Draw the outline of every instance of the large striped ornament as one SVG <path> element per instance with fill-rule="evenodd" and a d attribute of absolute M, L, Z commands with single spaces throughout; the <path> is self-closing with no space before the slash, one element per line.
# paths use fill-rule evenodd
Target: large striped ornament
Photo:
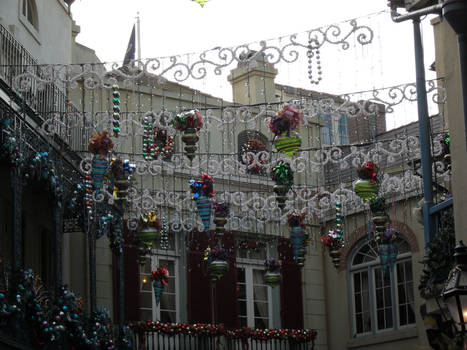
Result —
<path fill-rule="evenodd" d="M 301 145 L 301 141 L 300 137 L 296 136 L 280 136 L 275 140 L 274 145 L 278 152 L 280 152 L 289 156 L 292 158 L 294 154 L 295 153 L 300 149 Z"/>
<path fill-rule="evenodd" d="M 388 253 L 389 245 L 384 243 L 379 245 L 379 251 L 380 261 L 382 266 L 383 272 L 386 272 L 388 268 L 388 260 L 389 256 Z"/>
<path fill-rule="evenodd" d="M 391 242 L 387 244 L 388 246 L 388 265 L 391 270 L 394 266 L 396 262 L 398 253 L 398 248 L 396 242 Z"/>
<path fill-rule="evenodd" d="M 162 280 L 154 280 L 153 283 L 153 287 L 155 298 L 156 304 L 158 305 L 160 304 L 160 300 L 164 290 L 164 286 L 161 281 Z"/>
<path fill-rule="evenodd" d="M 303 262 L 303 258 L 305 247 L 305 232 L 303 227 L 301 226 L 293 226 L 295 227 L 291 227 L 290 236 L 291 244 L 295 261 L 304 263 Z"/>
<path fill-rule="evenodd" d="M 213 260 L 208 266 L 208 272 L 210 275 L 212 281 L 214 282 L 217 280 L 221 279 L 224 275 L 226 273 L 229 271 L 229 264 L 227 261 L 223 260 Z"/>
<path fill-rule="evenodd" d="M 94 155 L 93 159 L 92 160 L 92 173 L 91 171 L 94 189 L 94 190 L 98 191 L 102 188 L 102 184 L 104 177 L 105 174 L 108 168 L 108 162 L 106 157 L 101 155 Z"/>
<path fill-rule="evenodd" d="M 362 198 L 365 202 L 370 200 L 376 198 L 378 194 L 379 188 L 378 184 L 376 182 L 372 182 L 369 180 L 360 179 L 355 183 L 354 187 L 354 190 L 358 197 Z"/>
<path fill-rule="evenodd" d="M 211 219 L 211 210 L 212 204 L 211 199 L 205 196 L 199 196 L 196 200 L 196 205 L 200 216 L 202 221 L 205 228 L 205 233 L 209 234 L 210 223 Z"/>

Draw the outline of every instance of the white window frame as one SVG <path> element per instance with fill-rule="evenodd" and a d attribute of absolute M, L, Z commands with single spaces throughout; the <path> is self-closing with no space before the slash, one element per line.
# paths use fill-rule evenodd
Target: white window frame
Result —
<path fill-rule="evenodd" d="M 18 2 L 19 9 L 18 7 L 18 18 L 19 20 L 35 40 L 40 44 L 40 37 L 39 32 L 40 28 L 39 11 L 37 6 L 37 2 L 34 0 L 22 0 Z M 27 15 L 23 15 L 23 7 L 26 1 L 33 1 L 34 3 L 36 13 L 35 14 L 36 19 L 37 23 L 37 26 L 35 26 L 28 20 Z"/>
<path fill-rule="evenodd" d="M 254 299 L 253 286 L 254 288 L 253 279 L 253 270 L 261 270 L 264 274 L 265 270 L 264 264 L 258 260 L 237 258 L 236 268 L 241 268 L 245 269 L 245 285 L 246 291 L 247 313 L 247 326 L 251 328 L 255 328 L 254 315 Z M 268 306 L 268 328 L 273 328 L 273 313 L 272 292 L 270 287 L 266 286 L 267 290 Z"/>
<path fill-rule="evenodd" d="M 377 323 L 376 287 L 375 282 L 375 270 L 381 266 L 379 256 L 374 260 L 353 266 L 352 263 L 354 258 L 363 246 L 370 243 L 366 240 L 358 244 L 354 248 L 348 259 L 348 265 L 347 274 L 350 287 L 349 291 L 350 305 L 350 318 L 352 334 L 351 336 L 357 338 L 372 336 L 416 327 L 416 322 L 402 326 L 400 326 L 399 303 L 399 297 L 397 287 L 397 265 L 408 261 L 412 264 L 412 252 L 406 252 L 398 255 L 394 270 L 390 271 L 391 285 L 392 317 L 393 327 L 379 330 Z M 368 280 L 368 285 L 370 306 L 371 328 L 369 332 L 357 333 L 355 295 L 354 274 L 367 270 Z M 413 285 L 413 268 L 412 270 L 412 287 Z"/>

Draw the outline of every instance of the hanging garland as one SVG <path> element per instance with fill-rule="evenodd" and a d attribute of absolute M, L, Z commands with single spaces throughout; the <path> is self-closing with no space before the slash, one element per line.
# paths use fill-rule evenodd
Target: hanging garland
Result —
<path fill-rule="evenodd" d="M 261 340 L 265 341 L 274 339 L 291 341 L 299 343 L 313 341 L 318 333 L 314 330 L 298 329 L 251 329 L 246 327 L 239 329 L 226 329 L 222 324 L 218 325 L 212 324 L 205 324 L 167 323 L 146 321 L 134 323 L 130 325 L 135 333 L 143 333 L 147 332 L 160 333 L 170 336 L 180 334 L 198 336 L 224 336 L 228 339 L 246 339 Z"/>
<path fill-rule="evenodd" d="M 174 138 L 166 133 L 168 131 L 157 127 L 154 130 L 154 141 L 153 148 L 156 155 L 161 155 L 166 158 L 171 156 L 173 152 L 174 148 Z"/>

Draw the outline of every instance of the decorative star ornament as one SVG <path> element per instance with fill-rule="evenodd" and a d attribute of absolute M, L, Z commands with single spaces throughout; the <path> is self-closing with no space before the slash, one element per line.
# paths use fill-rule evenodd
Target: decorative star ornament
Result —
<path fill-rule="evenodd" d="M 194 1 L 200 5 L 202 7 L 204 7 L 205 3 L 209 1 L 210 0 L 191 0 Z"/>

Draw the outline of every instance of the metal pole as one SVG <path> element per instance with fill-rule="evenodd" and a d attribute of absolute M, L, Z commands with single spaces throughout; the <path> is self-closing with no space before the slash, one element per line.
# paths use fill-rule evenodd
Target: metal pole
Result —
<path fill-rule="evenodd" d="M 95 312 L 97 308 L 96 293 L 96 243 L 94 223 L 93 221 L 89 226 L 88 238 L 89 260 L 89 269 L 90 291 L 90 305 L 91 313 Z"/>
<path fill-rule="evenodd" d="M 13 247 L 13 271 L 18 271 L 22 269 L 23 265 L 23 242 L 22 219 L 22 192 L 23 190 L 21 173 L 19 167 L 12 167 L 10 174 L 11 184 L 13 188 L 13 238 L 12 243 Z"/>
<path fill-rule="evenodd" d="M 62 257 L 63 235 L 63 209 L 62 205 L 60 201 L 58 201 L 55 206 L 54 210 L 55 232 L 55 270 L 56 288 L 58 291 L 63 282 L 62 279 Z"/>
<path fill-rule="evenodd" d="M 123 252 L 117 255 L 118 262 L 118 280 L 119 278 L 118 284 L 119 292 L 118 290 L 119 302 L 119 324 L 121 328 L 124 324 L 125 320 L 125 303 L 124 286 L 125 288 L 124 279 L 124 259 Z"/>
<path fill-rule="evenodd" d="M 424 195 L 423 218 L 425 240 L 425 244 L 431 241 L 435 234 L 434 229 L 433 220 L 430 214 L 430 209 L 433 204 L 432 164 L 430 137 L 428 108 L 426 91 L 425 72 L 422 42 L 420 28 L 420 18 L 413 19 L 415 60 L 416 74 L 417 103 L 418 109 L 419 133 L 421 153 L 421 160 L 423 184 Z"/>

